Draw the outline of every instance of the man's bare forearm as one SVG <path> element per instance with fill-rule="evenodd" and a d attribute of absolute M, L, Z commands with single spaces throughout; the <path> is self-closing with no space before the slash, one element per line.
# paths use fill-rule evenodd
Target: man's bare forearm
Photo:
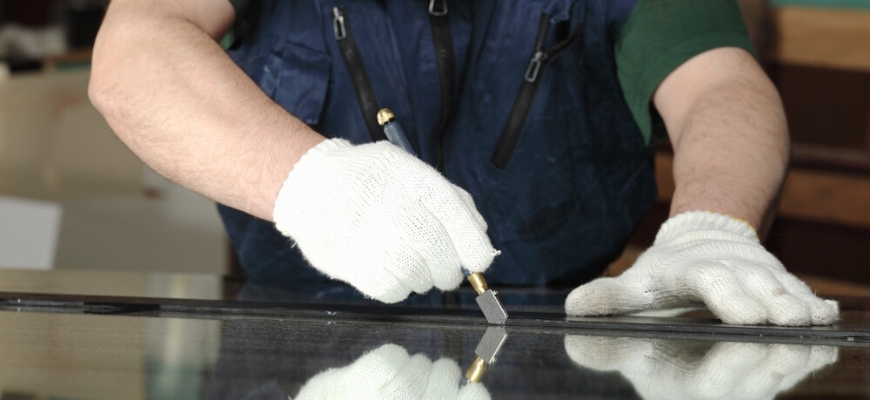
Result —
<path fill-rule="evenodd" d="M 215 200 L 270 221 L 275 198 L 283 181 L 301 155 L 324 139 L 272 101 L 234 64 L 216 42 L 232 22 L 234 12 L 226 0 L 137 1 L 133 0 L 112 0 L 94 47 L 92 75 L 89 90 L 92 101 L 125 144 L 155 170 L 172 180 Z"/>
<path fill-rule="evenodd" d="M 674 173 L 676 188 L 671 207 L 671 216 L 693 210 L 713 211 L 746 220 L 763 235 L 766 220 L 787 172 L 789 145 L 786 123 L 778 92 L 749 54 L 742 50 L 733 48 L 722 48 L 705 53 L 692 59 L 671 74 L 660 86 L 655 95 L 655 102 L 667 126 L 675 152 Z"/>

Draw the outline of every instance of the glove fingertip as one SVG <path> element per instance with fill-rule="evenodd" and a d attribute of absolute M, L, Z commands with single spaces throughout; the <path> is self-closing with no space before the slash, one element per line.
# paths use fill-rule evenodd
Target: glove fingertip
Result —
<path fill-rule="evenodd" d="M 839 348 L 836 346 L 812 346 L 810 356 L 810 364 L 817 366 L 822 366 L 832 364 L 838 361 L 839 357 Z"/>
<path fill-rule="evenodd" d="M 825 299 L 816 306 L 811 308 L 811 316 L 813 325 L 830 325 L 838 321 L 840 313 L 838 301 Z"/>
<path fill-rule="evenodd" d="M 362 285 L 357 286 L 358 289 L 366 296 L 386 304 L 394 304 L 404 300 L 410 295 L 411 290 L 398 282 L 399 281 L 395 281 L 391 284 L 381 285 L 377 287 L 365 287 Z"/>
<path fill-rule="evenodd" d="M 569 315 L 582 316 L 607 315 L 616 313 L 617 305 L 612 296 L 619 286 L 614 278 L 600 278 L 579 287 L 571 291 L 565 301 L 565 313 Z"/>
<path fill-rule="evenodd" d="M 441 358 L 433 363 L 425 391 L 426 395 L 421 397 L 425 399 L 453 399 L 457 398 L 460 388 L 453 382 L 459 382 L 463 375 L 457 362 L 449 358 Z"/>
<path fill-rule="evenodd" d="M 736 295 L 729 301 L 705 301 L 705 303 L 713 314 L 726 324 L 737 325 L 759 325 L 769 321 L 769 317 L 765 308 L 755 301 L 738 295 Z"/>
<path fill-rule="evenodd" d="M 386 304 L 394 304 L 402 301 L 406 299 L 410 295 L 410 291 L 404 291 L 403 293 L 399 293 L 403 291 L 394 291 L 382 294 L 375 296 L 371 297 Z"/>
<path fill-rule="evenodd" d="M 588 287 L 593 284 L 591 283 L 578 287 L 570 292 L 566 299 L 565 306 L 566 315 L 581 316 L 604 315 L 609 313 L 607 309 L 596 303 L 596 306 L 589 307 L 594 303 L 590 301 L 590 297 L 596 297 L 594 293 L 596 289 Z"/>
<path fill-rule="evenodd" d="M 565 351 L 573 362 L 582 366 L 600 371 L 606 371 L 617 370 L 621 364 L 632 361 L 636 357 L 646 352 L 638 346 L 649 342 L 637 341 L 633 339 L 599 336 L 566 335 L 564 342 Z"/>
<path fill-rule="evenodd" d="M 500 255 L 501 251 L 495 250 L 491 245 L 485 247 L 467 251 L 464 257 L 460 252 L 460 258 L 464 268 L 471 272 L 485 272 L 493 262 L 496 256 Z"/>
<path fill-rule="evenodd" d="M 566 314 L 574 316 L 598 316 L 620 314 L 648 309 L 651 304 L 652 299 L 646 291 L 636 285 L 626 284 L 618 278 L 600 278 L 574 289 L 568 296 L 565 305 Z"/>
<path fill-rule="evenodd" d="M 447 358 L 441 358 L 433 363 L 432 368 L 432 375 L 435 376 L 444 377 L 449 380 L 458 379 L 461 375 L 461 371 L 459 365 L 453 359 Z"/>
<path fill-rule="evenodd" d="M 464 386 L 460 391 L 456 399 L 465 400 L 489 400 L 492 398 L 484 385 L 478 382 L 472 382 Z"/>
<path fill-rule="evenodd" d="M 836 300 L 825 299 L 824 302 L 830 306 L 835 314 L 839 315 L 839 304 Z"/>
<path fill-rule="evenodd" d="M 445 212 L 452 211 L 457 213 L 440 219 L 443 224 L 462 265 L 466 269 L 472 272 L 484 272 L 501 252 L 495 249 L 486 231 L 486 223 L 475 209 L 464 208 L 460 211 L 455 209 L 449 210 L 434 210 L 433 215 L 445 215 Z"/>
<path fill-rule="evenodd" d="M 442 291 L 449 291 L 457 289 L 462 283 L 464 277 L 460 269 L 457 268 L 445 274 L 442 273 L 437 280 L 434 280 L 433 285 L 438 289 Z"/>

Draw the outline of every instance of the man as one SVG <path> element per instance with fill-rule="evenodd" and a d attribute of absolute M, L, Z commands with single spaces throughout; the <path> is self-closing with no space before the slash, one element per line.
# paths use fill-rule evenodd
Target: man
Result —
<path fill-rule="evenodd" d="M 795 325 L 830 324 L 838 317 L 837 304 L 817 298 L 760 245 L 758 236 L 785 175 L 788 157 L 787 131 L 777 92 L 754 60 L 737 8 L 733 1 L 631 0 L 459 2 L 440 0 L 267 1 L 233 5 L 225 0 L 148 1 L 114 0 L 109 7 L 94 50 L 91 98 L 123 141 L 156 171 L 222 204 L 221 213 L 243 265 L 255 279 L 322 282 L 326 276 L 351 284 L 367 296 L 390 304 L 435 287 L 447 291 L 460 285 L 463 270 L 486 273 L 491 285 L 578 286 L 594 278 L 612 260 L 655 198 L 650 145 L 665 129 L 674 149 L 675 192 L 670 215 L 653 245 L 628 272 L 615 279 L 600 279 L 578 287 L 567 299 L 566 312 L 575 315 L 603 315 L 704 304 L 727 323 Z M 392 108 L 420 159 L 384 142 L 373 117 L 378 107 Z M 229 56 L 217 43 L 235 23 L 240 36 Z"/>

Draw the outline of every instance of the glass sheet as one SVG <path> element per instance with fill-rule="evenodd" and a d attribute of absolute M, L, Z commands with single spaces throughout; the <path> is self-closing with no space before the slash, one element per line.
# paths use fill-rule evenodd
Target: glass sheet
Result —
<path fill-rule="evenodd" d="M 171 312 L 151 311 L 125 315 L 88 314 L 77 308 L 7 310 L 0 313 L 0 397 L 22 399 L 269 399 L 331 398 L 376 399 L 446 398 L 539 399 L 602 398 L 606 399 L 783 398 L 864 398 L 870 395 L 870 349 L 863 347 L 744 342 L 668 337 L 623 337 L 590 332 L 505 326 L 506 337 L 493 362 L 487 364 L 477 383 L 468 382 L 464 375 L 480 356 L 478 346 L 489 328 L 484 325 L 439 324 L 372 321 L 339 318 L 273 317 L 198 313 L 194 318 Z"/>

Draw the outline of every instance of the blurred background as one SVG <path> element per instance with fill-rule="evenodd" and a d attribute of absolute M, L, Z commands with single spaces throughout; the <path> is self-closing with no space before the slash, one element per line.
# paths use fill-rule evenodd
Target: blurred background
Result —
<path fill-rule="evenodd" d="M 227 270 L 228 249 L 225 237 L 213 203 L 164 179 L 143 165 L 114 135 L 88 100 L 87 89 L 91 48 L 104 11 L 104 0 L 1 0 L 0 5 L 0 173 L 0 266 L 10 268 L 123 270 L 222 273 Z"/>
<path fill-rule="evenodd" d="M 154 174 L 121 144 L 89 102 L 86 93 L 91 45 L 100 23 L 105 0 L 0 0 L 0 267 L 10 268 L 157 271 L 223 274 L 237 272 L 213 203 Z M 870 0 L 740 0 L 746 23 L 764 67 L 783 95 L 794 145 L 791 172 L 781 200 L 781 207 L 766 244 L 792 271 L 809 280 L 821 292 L 870 294 L 870 275 L 864 271 L 870 255 L 870 61 Z M 657 165 L 661 189 L 660 203 L 635 236 L 628 251 L 607 273 L 618 274 L 649 244 L 660 223 L 665 219 L 672 188 L 669 149 L 665 145 L 659 152 Z"/>

